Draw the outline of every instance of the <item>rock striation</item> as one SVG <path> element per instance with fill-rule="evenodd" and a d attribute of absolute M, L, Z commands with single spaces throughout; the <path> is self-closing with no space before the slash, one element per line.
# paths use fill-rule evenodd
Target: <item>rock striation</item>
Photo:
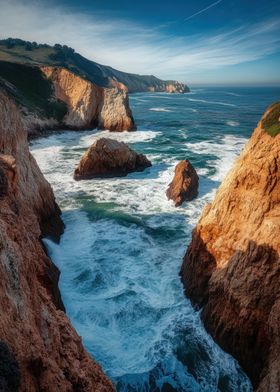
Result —
<path fill-rule="evenodd" d="M 65 314 L 58 287 L 59 271 L 48 257 L 41 241 L 42 236 L 48 235 L 58 239 L 63 230 L 63 224 L 60 218 L 60 211 L 55 201 L 51 187 L 45 179 L 28 149 L 27 136 L 21 122 L 21 115 L 13 101 L 0 91 L 0 277 L 0 362 L 0 390 L 27 392 L 114 391 L 111 383 L 103 373 L 100 367 L 86 352 L 79 337 Z"/>
<path fill-rule="evenodd" d="M 84 154 L 78 166 L 75 170 L 74 175 L 75 180 L 107 177 L 124 176 L 131 172 L 142 171 L 146 168 L 152 166 L 151 162 L 142 154 L 137 153 L 128 147 L 125 143 L 110 139 L 102 138 L 96 141 Z"/>
<path fill-rule="evenodd" d="M 274 138 L 265 130 L 263 125 L 272 112 L 273 106 L 267 110 L 240 156 L 221 185 L 212 204 L 206 206 L 192 236 L 192 240 L 184 258 L 181 274 L 186 293 L 193 303 L 203 308 L 201 315 L 207 329 L 224 349 L 236 357 L 251 379 L 254 387 L 259 392 L 279 391 L 280 379 L 280 256 L 280 132 Z"/>
<path fill-rule="evenodd" d="M 189 201 L 194 199 L 198 194 L 199 178 L 194 168 L 187 159 L 180 162 L 176 165 L 174 177 L 167 190 L 166 193 L 168 200 L 172 199 L 175 203 L 176 207 L 181 205 L 185 201 Z"/>

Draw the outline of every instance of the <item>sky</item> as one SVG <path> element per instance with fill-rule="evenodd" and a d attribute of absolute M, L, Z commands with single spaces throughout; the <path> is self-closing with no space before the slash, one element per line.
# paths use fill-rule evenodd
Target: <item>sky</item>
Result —
<path fill-rule="evenodd" d="M 280 0 L 140 0 L 55 0 L 0 0 L 1 11 L 0 16 L 0 38 L 12 37 L 51 44 L 60 43 L 73 47 L 77 52 L 94 61 L 128 72 L 144 74 L 153 74 L 164 79 L 175 79 L 193 85 L 199 84 L 262 85 L 280 85 Z"/>

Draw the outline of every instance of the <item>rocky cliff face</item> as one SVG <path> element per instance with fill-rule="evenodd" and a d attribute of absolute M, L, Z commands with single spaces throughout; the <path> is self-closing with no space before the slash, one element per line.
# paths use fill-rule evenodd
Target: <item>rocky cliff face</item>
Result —
<path fill-rule="evenodd" d="M 63 68 L 46 67 L 42 67 L 41 70 L 53 83 L 56 98 L 67 104 L 68 112 L 62 121 L 67 127 L 79 129 L 84 128 L 96 127 L 100 129 L 107 129 L 111 131 L 135 130 L 135 125 L 129 105 L 127 92 L 123 89 L 113 88 L 105 88 L 99 87 L 88 81 L 74 74 Z"/>
<path fill-rule="evenodd" d="M 74 330 L 64 312 L 58 287 L 59 272 L 46 254 L 40 239 L 42 235 L 51 235 L 58 238 L 63 229 L 60 213 L 50 186 L 43 176 L 28 148 L 27 137 L 21 122 L 21 116 L 14 103 L 0 91 L 0 277 L 0 362 L 0 389 L 6 392 L 17 391 L 27 392 L 94 391 L 114 391 L 113 387 L 100 368 L 89 356 L 84 349 L 80 339 Z"/>
<path fill-rule="evenodd" d="M 186 293 L 191 299 L 193 303 L 203 307 L 202 316 L 206 327 L 222 347 L 237 358 L 251 379 L 255 388 L 259 391 L 265 392 L 279 391 L 280 379 L 280 257 L 280 133 L 273 137 L 263 129 L 264 120 L 271 115 L 272 107 L 265 114 L 239 158 L 219 189 L 213 202 L 205 208 L 194 232 L 183 262 L 181 273 Z M 277 119 L 279 125 L 279 113 Z"/>

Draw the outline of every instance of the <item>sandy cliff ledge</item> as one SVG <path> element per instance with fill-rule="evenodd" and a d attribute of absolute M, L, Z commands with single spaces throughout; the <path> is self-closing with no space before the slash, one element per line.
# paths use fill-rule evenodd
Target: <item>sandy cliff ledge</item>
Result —
<path fill-rule="evenodd" d="M 186 293 L 191 299 L 193 303 L 203 307 L 202 316 L 206 327 L 222 347 L 237 358 L 251 379 L 256 390 L 270 392 L 279 392 L 280 388 L 280 229 L 280 133 L 273 138 L 262 128 L 264 123 L 260 122 L 236 163 L 221 185 L 212 204 L 205 208 L 194 232 L 182 266 L 181 273 Z M 272 109 L 268 109 L 264 116 L 265 119 Z"/>
<path fill-rule="evenodd" d="M 13 102 L 0 91 L 0 277 L 0 358 L 1 362 L 0 373 L 0 390 L 7 391 L 36 392 L 97 391 L 114 391 L 113 386 L 96 363 L 89 356 L 83 348 L 81 341 L 64 312 L 57 283 L 60 273 L 45 253 L 40 240 L 42 234 L 54 235 L 57 239 L 64 228 L 60 218 L 60 212 L 55 202 L 53 193 L 50 186 L 43 176 L 28 148 L 27 137 L 20 120 L 20 114 Z"/>

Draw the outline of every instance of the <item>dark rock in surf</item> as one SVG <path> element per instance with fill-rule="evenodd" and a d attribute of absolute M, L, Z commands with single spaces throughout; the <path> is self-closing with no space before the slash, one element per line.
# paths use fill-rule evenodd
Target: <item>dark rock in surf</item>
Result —
<path fill-rule="evenodd" d="M 130 172 L 142 171 L 146 168 L 152 166 L 151 162 L 147 159 L 145 155 L 137 153 L 128 147 L 125 143 L 110 139 L 102 138 L 98 140 L 86 151 L 74 173 L 74 179 L 77 180 L 97 178 L 126 176 Z"/>
<path fill-rule="evenodd" d="M 169 200 L 172 199 L 175 203 L 176 207 L 181 205 L 185 201 L 189 201 L 195 198 L 198 194 L 199 178 L 194 168 L 188 160 L 183 160 L 176 165 L 174 177 L 167 190 L 166 194 Z"/>

